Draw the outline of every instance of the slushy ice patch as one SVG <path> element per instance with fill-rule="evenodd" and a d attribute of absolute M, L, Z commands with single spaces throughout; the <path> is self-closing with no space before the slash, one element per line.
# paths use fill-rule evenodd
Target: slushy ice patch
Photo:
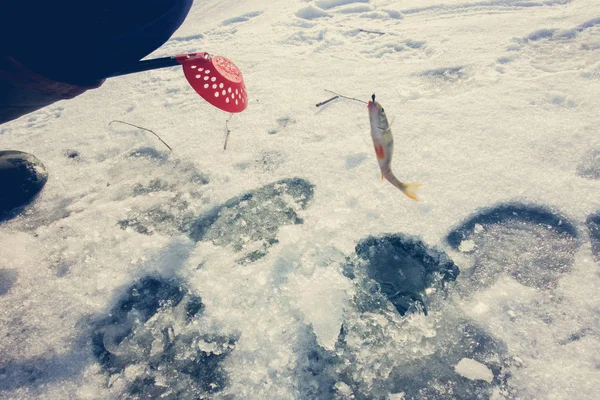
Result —
<path fill-rule="evenodd" d="M 408 314 L 403 317 L 385 310 L 362 312 L 355 310 L 348 312 L 334 351 L 328 353 L 330 362 L 335 367 L 336 387 L 340 399 L 350 398 L 359 399 L 388 398 L 393 394 L 405 400 L 428 399 L 434 400 L 453 399 L 489 399 L 501 393 L 501 398 L 515 398 L 515 390 L 509 383 L 514 362 L 503 342 L 458 313 L 449 306 L 432 312 L 427 316 L 420 314 Z"/>
<path fill-rule="evenodd" d="M 592 251 L 597 261 L 600 261 L 600 213 L 598 213 L 589 216 L 586 220 L 586 224 L 588 229 L 591 242 L 592 246 Z"/>
<path fill-rule="evenodd" d="M 0 271 L 0 296 L 1 296 L 9 292 L 12 287 L 16 282 L 18 278 L 18 272 L 16 269 L 2 268 Z"/>
<path fill-rule="evenodd" d="M 239 261 L 243 263 L 253 262 L 265 256 L 272 245 L 278 242 L 277 235 L 279 228 L 284 225 L 301 224 L 305 221 L 297 214 L 299 210 L 306 208 L 314 196 L 314 185 L 302 178 L 287 178 L 235 197 L 197 217 L 191 211 L 191 203 L 181 194 L 177 194 L 167 202 L 156 205 L 144 211 L 131 213 L 127 218 L 119 221 L 118 225 L 123 229 L 132 229 L 141 234 L 151 235 L 157 232 L 170 235 L 185 233 L 194 241 L 209 241 L 218 246 L 230 246 L 236 252 L 246 252 Z M 167 182 L 155 180 L 145 186 L 136 184 L 133 195 L 137 196 L 159 191 L 171 190 Z"/>
<path fill-rule="evenodd" d="M 269 247 L 278 242 L 277 235 L 279 228 L 284 225 L 303 224 L 303 220 L 296 211 L 306 208 L 314 195 L 314 185 L 301 178 L 284 179 L 231 199 L 207 213 L 194 220 L 186 231 L 191 238 L 196 241 L 210 241 L 217 246 L 230 246 L 237 252 L 247 251 L 245 260 L 253 261 L 260 258 L 266 254 Z"/>
<path fill-rule="evenodd" d="M 361 276 L 366 279 L 364 283 L 366 292 L 375 295 L 364 299 L 368 302 L 380 303 L 376 295 L 381 294 L 392 303 L 398 312 L 402 315 L 419 308 L 427 313 L 426 289 L 442 286 L 447 282 L 456 280 L 460 270 L 447 255 L 440 251 L 432 248 L 416 238 L 400 234 L 395 234 L 379 237 L 369 237 L 360 241 L 355 247 L 356 257 L 343 267 L 347 277 Z"/>
<path fill-rule="evenodd" d="M 201 298 L 193 295 L 177 280 L 152 277 L 144 277 L 128 288 L 110 312 L 109 316 L 97 322 L 92 333 L 93 352 L 104 370 L 110 375 L 111 389 L 124 398 L 148 398 L 191 399 L 200 398 L 223 389 L 226 383 L 226 376 L 220 364 L 235 347 L 236 338 L 207 332 L 202 327 L 200 317 L 204 308 Z"/>
<path fill-rule="evenodd" d="M 492 285 L 501 274 L 508 274 L 523 285 L 542 289 L 555 287 L 560 277 L 571 269 L 576 251 L 579 245 L 577 229 L 566 218 L 556 214 L 543 207 L 516 203 L 511 203 L 483 211 L 472 216 L 448 234 L 447 241 L 454 248 L 473 257 L 474 265 L 471 269 L 463 271 L 466 279 L 474 284 L 470 286 L 475 289 Z"/>
<path fill-rule="evenodd" d="M 467 400 L 474 399 L 491 399 L 494 392 L 506 395 L 512 391 L 508 386 L 507 381 L 510 376 L 507 371 L 510 362 L 505 345 L 500 341 L 476 326 L 467 323 L 457 329 L 447 329 L 438 331 L 437 351 L 430 355 L 412 362 L 408 365 L 397 365 L 390 376 L 393 383 L 392 393 L 403 392 L 406 400 L 419 399 L 441 400 L 450 398 Z"/>

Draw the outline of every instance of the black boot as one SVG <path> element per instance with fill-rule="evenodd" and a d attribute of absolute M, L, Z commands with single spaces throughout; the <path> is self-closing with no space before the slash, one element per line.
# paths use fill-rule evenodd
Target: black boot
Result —
<path fill-rule="evenodd" d="M 48 175 L 46 168 L 36 157 L 30 154 L 18 151 L 0 151 L 0 222 L 4 221 L 13 217 L 18 214 L 22 207 L 30 203 L 41 190 L 47 181 Z"/>
<path fill-rule="evenodd" d="M 44 0 L 3 0 L 0 10 L 0 60 L 0 123 L 4 123 L 61 100 L 74 98 L 87 90 L 99 87 L 105 79 L 129 67 L 164 44 L 183 22 L 191 7 L 193 0 L 63 0 L 56 2 Z"/>

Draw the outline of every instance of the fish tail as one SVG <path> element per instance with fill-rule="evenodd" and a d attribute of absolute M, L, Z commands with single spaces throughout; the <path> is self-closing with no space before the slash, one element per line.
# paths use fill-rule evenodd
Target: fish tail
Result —
<path fill-rule="evenodd" d="M 417 183 L 406 183 L 408 184 L 403 184 L 404 188 L 401 188 L 402 192 L 407 196 L 413 200 L 418 202 L 420 200 L 419 199 L 416 194 L 417 190 L 424 185 Z"/>
<path fill-rule="evenodd" d="M 416 193 L 419 188 L 424 185 L 417 183 L 404 183 L 400 181 L 395 177 L 391 171 L 386 174 L 384 174 L 387 180 L 404 193 L 408 197 L 413 200 L 418 202 L 419 200 Z"/>

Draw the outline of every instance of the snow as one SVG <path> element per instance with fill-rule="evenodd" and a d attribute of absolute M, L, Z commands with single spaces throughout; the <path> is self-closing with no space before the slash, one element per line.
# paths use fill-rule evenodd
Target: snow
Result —
<path fill-rule="evenodd" d="M 316 0 L 315 3 L 318 7 L 320 7 L 324 9 L 328 9 L 355 3 L 367 3 L 370 1 L 366 0 Z"/>
<path fill-rule="evenodd" d="M 244 73 L 250 103 L 247 110 L 230 118 L 228 150 L 223 151 L 227 114 L 208 105 L 190 88 L 179 67 L 110 79 L 101 87 L 1 126 L 0 148 L 28 151 L 44 161 L 50 176 L 42 195 L 20 216 L 0 224 L 0 397 L 17 399 L 116 398 L 315 399 L 420 398 L 591 399 L 597 397 L 599 356 L 600 164 L 600 31 L 598 2 L 494 0 L 249 1 L 197 1 L 183 26 L 153 57 L 203 50 L 232 59 Z M 364 104 L 340 98 L 318 108 L 314 105 L 333 96 L 324 89 L 367 101 L 374 92 L 391 118 L 395 144 L 393 171 L 401 181 L 424 183 L 418 204 L 381 179 L 369 134 L 368 116 Z M 154 131 L 173 148 L 172 153 L 150 133 L 111 120 L 122 120 Z"/>
<path fill-rule="evenodd" d="M 483 380 L 489 383 L 493 380 L 493 374 L 491 370 L 483 364 L 471 359 L 467 358 L 463 358 L 455 367 L 455 371 L 460 375 L 468 379 L 475 380 Z"/>
<path fill-rule="evenodd" d="M 310 20 L 323 17 L 328 17 L 332 16 L 325 11 L 313 5 L 310 5 L 306 7 L 298 10 L 295 15 L 300 18 L 307 20 Z"/>

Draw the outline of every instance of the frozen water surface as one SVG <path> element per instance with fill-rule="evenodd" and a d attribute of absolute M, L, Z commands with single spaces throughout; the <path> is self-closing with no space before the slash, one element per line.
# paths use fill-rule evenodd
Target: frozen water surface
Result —
<path fill-rule="evenodd" d="M 41 195 L 20 214 L 0 223 L 0 398 L 15 399 L 568 399 L 597 399 L 600 361 L 600 187 L 598 153 L 600 146 L 600 4 L 596 1 L 486 1 L 452 0 L 434 1 L 338 0 L 247 2 L 198 0 L 180 30 L 153 57 L 203 50 L 230 58 L 243 70 L 250 102 L 247 110 L 230 118 L 198 98 L 177 67 L 107 80 L 103 87 L 1 126 L 0 148 L 32 152 L 45 164 L 50 176 Z M 364 104 L 340 98 L 316 109 L 315 105 L 333 96 L 326 89 L 366 101 L 374 92 L 391 119 L 395 143 L 393 170 L 401 181 L 423 183 L 421 203 L 412 202 L 386 181 L 381 183 Z M 151 134 L 122 124 L 108 124 L 115 118 L 153 130 L 174 149 L 170 151 Z M 226 119 L 231 133 L 223 152 Z"/>

